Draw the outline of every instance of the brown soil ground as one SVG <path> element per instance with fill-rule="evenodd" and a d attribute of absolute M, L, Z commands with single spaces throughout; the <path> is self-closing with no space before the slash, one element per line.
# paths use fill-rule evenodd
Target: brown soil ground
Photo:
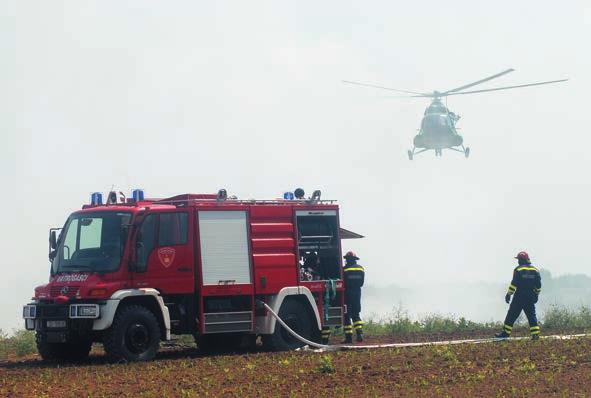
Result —
<path fill-rule="evenodd" d="M 177 344 L 169 344 L 163 347 L 156 360 L 148 363 L 118 364 L 107 363 L 99 346 L 95 347 L 89 360 L 84 363 L 58 366 L 44 363 L 35 356 L 17 360 L 13 359 L 0 363 L 0 397 L 31 397 L 36 396 L 63 397 L 100 396 L 189 397 L 352 397 L 432 396 L 473 397 L 523 397 L 540 396 L 591 397 L 591 337 L 570 340 L 506 341 L 473 345 L 434 346 L 321 353 L 307 351 L 279 353 L 262 352 L 230 355 L 204 356 L 198 350 Z M 367 338 L 367 343 L 393 342 L 392 337 Z M 447 333 L 444 339 L 483 337 L 490 336 L 451 336 Z"/>

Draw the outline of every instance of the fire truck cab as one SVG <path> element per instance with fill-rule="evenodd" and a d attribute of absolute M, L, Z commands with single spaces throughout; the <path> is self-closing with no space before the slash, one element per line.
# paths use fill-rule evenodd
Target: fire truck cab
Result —
<path fill-rule="evenodd" d="M 142 191 L 133 191 L 133 199 L 118 198 L 114 192 L 110 193 L 106 204 L 102 204 L 102 194 L 93 194 L 92 203 L 71 214 L 61 229 L 50 229 L 50 255 L 51 269 L 49 283 L 36 288 L 32 302 L 22 308 L 26 329 L 35 330 L 39 353 L 45 360 L 75 360 L 87 357 L 93 342 L 102 342 L 107 354 L 115 360 L 139 361 L 153 359 L 161 341 L 171 339 L 171 334 L 193 334 L 201 350 L 230 349 L 253 344 L 260 335 L 264 346 L 273 350 L 290 350 L 304 345 L 283 328 L 261 303 L 269 305 L 289 327 L 306 339 L 320 341 L 320 329 L 341 324 L 344 306 L 341 258 L 341 238 L 362 237 L 339 226 L 339 208 L 335 201 L 320 200 L 319 194 L 310 199 L 244 200 L 228 198 L 224 189 L 216 194 L 185 194 L 163 199 L 144 199 Z"/>

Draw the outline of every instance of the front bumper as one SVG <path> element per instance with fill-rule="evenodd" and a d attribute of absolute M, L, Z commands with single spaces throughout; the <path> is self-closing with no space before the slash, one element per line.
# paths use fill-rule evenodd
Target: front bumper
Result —
<path fill-rule="evenodd" d="M 64 342 L 80 338 L 88 335 L 93 329 L 94 320 L 100 317 L 100 305 L 95 303 L 70 303 L 66 304 L 48 303 L 32 303 L 23 307 L 23 317 L 25 321 L 25 329 L 35 331 L 49 342 Z"/>

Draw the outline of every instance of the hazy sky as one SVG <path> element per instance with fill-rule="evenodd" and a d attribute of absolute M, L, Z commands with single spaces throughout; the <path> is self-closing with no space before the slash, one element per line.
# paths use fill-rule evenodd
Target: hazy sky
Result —
<path fill-rule="evenodd" d="M 90 191 L 143 187 L 150 197 L 189 192 L 213 192 L 222 187 L 242 198 L 272 198 L 298 186 L 341 201 L 342 225 L 368 237 L 344 247 L 357 250 L 367 270 L 367 284 L 412 286 L 509 280 L 516 251 L 528 249 L 536 263 L 556 274 L 589 272 L 589 255 L 591 115 L 589 111 L 591 8 L 588 1 L 499 1 L 486 3 L 470 1 L 321 1 L 215 1 L 0 1 L 0 183 L 4 225 L 0 232 L 3 273 L 0 279 L 0 329 L 21 326 L 20 312 L 35 287 L 48 279 L 47 228 L 62 225 L 68 214 L 88 201 Z M 427 153 L 410 162 L 406 155 L 428 102 L 423 99 L 398 99 L 389 92 L 341 84 L 340 79 L 365 81 L 410 90 L 446 90 L 512 67 L 517 71 L 487 85 L 491 87 L 570 77 L 566 84 L 451 98 L 448 107 L 463 117 L 458 126 L 472 152 L 470 159 L 447 151 L 441 159 Z M 432 300 L 446 300 L 444 287 Z"/>

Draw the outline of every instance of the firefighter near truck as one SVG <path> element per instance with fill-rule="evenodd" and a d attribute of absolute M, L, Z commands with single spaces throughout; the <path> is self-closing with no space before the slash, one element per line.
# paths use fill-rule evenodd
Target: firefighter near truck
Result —
<path fill-rule="evenodd" d="M 200 350 L 234 349 L 255 344 L 259 335 L 265 348 L 278 351 L 299 348 L 304 344 L 281 326 L 264 305 L 269 306 L 292 330 L 305 339 L 320 343 L 322 331 L 342 324 L 344 309 L 344 287 L 341 260 L 341 239 L 362 237 L 339 227 L 339 205 L 334 200 L 320 200 L 320 190 L 307 199 L 287 195 L 278 200 L 238 200 L 221 190 L 216 194 L 184 194 L 162 199 L 146 199 L 142 190 L 134 190 L 130 199 L 111 191 L 104 204 L 100 193 L 91 194 L 91 202 L 69 216 L 63 227 L 50 229 L 49 241 L 50 275 L 48 283 L 35 288 L 33 300 L 22 308 L 26 329 L 35 331 L 38 351 L 43 360 L 60 361 L 80 360 L 87 357 L 94 342 L 102 343 L 106 354 L 114 361 L 144 361 L 154 359 L 161 341 L 171 340 L 171 335 L 193 334 Z M 315 270 L 303 277 L 303 263 L 312 253 L 317 259 Z"/>

